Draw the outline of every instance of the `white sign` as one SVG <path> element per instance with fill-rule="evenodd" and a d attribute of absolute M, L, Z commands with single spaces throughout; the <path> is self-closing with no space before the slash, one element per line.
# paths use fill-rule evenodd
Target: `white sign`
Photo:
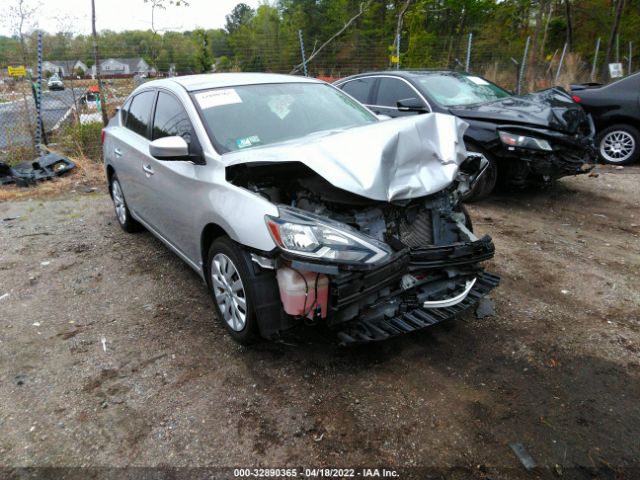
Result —
<path fill-rule="evenodd" d="M 195 96 L 199 104 L 202 109 L 207 109 L 225 105 L 242 103 L 242 100 L 235 90 L 236 89 L 217 89 L 209 91 L 198 93 Z"/>
<path fill-rule="evenodd" d="M 489 82 L 479 77 L 475 76 L 467 76 L 466 78 L 474 83 L 478 85 L 489 85 Z"/>
<path fill-rule="evenodd" d="M 624 76 L 623 66 L 622 63 L 611 63 L 608 65 L 609 69 L 610 77 L 613 78 L 619 78 Z"/>

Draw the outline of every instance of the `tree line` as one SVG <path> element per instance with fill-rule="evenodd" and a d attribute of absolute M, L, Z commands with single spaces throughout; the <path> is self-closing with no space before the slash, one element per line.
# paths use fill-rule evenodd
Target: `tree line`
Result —
<path fill-rule="evenodd" d="M 594 54 L 596 38 L 601 37 L 600 64 L 629 55 L 628 43 L 640 39 L 640 0 L 273 0 L 254 9 L 240 2 L 227 16 L 225 27 L 220 29 L 202 29 L 180 32 L 151 30 L 116 32 L 104 29 L 98 33 L 100 57 L 142 57 L 160 72 L 167 72 L 172 67 L 179 73 L 198 73 L 208 71 L 255 71 L 292 72 L 301 62 L 300 31 L 311 74 L 330 75 L 393 67 L 397 49 L 401 68 L 460 67 L 465 61 L 469 35 L 473 33 L 471 59 L 472 69 L 485 68 L 492 64 L 509 65 L 510 58 L 521 59 L 527 37 L 530 45 L 527 63 L 534 68 L 557 57 L 566 43 L 570 52 L 580 55 L 585 62 L 590 62 Z M 45 33 L 44 58 L 50 60 L 80 59 L 90 67 L 93 63 L 91 36 L 77 35 L 72 31 L 62 31 L 55 33 Z M 0 65 L 20 64 L 22 57 L 35 64 L 36 32 L 26 32 L 21 42 L 20 35 L 0 38 Z"/>

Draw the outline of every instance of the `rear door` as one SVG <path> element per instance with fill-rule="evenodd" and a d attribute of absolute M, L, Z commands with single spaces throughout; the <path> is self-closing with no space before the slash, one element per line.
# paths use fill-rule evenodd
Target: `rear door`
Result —
<path fill-rule="evenodd" d="M 149 134 L 149 123 L 156 92 L 149 90 L 136 94 L 121 112 L 121 126 L 113 131 L 113 149 L 112 153 L 114 167 L 121 184 L 128 207 L 136 216 L 146 221 L 142 193 L 145 183 L 145 176 L 143 172 L 143 164 L 148 154 Z"/>
<path fill-rule="evenodd" d="M 419 112 L 403 112 L 398 110 L 397 105 L 397 101 L 412 98 L 417 98 L 427 109 L 427 105 L 414 87 L 409 84 L 406 80 L 400 78 L 388 77 L 380 77 L 374 103 L 370 108 L 377 114 L 382 114 L 394 117 L 415 115 Z"/>
<path fill-rule="evenodd" d="M 364 77 L 350 80 L 340 85 L 339 88 L 356 99 L 365 106 L 369 107 L 373 99 L 374 89 L 376 80 L 375 77 Z"/>

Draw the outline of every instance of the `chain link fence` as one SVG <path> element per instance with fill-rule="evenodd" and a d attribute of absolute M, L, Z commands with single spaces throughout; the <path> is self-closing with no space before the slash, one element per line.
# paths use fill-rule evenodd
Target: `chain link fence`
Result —
<path fill-rule="evenodd" d="M 299 38 L 289 39 L 285 50 L 281 40 L 269 37 L 255 39 L 251 45 L 236 47 L 225 54 L 209 58 L 210 71 L 263 71 L 289 74 L 297 68 L 296 74 L 302 75 L 306 67 L 308 75 L 330 81 L 364 71 L 399 68 L 414 69 L 424 68 L 466 70 L 485 77 L 510 91 L 523 93 L 556 85 L 567 87 L 572 83 L 585 82 L 591 79 L 593 59 L 565 52 L 560 47 L 535 63 L 528 62 L 522 44 L 508 46 L 499 49 L 474 43 L 467 35 L 460 36 L 459 41 L 436 43 L 426 51 L 414 52 L 411 45 L 400 45 L 399 65 L 394 63 L 388 44 L 393 42 L 382 39 L 366 48 L 338 39 L 320 54 L 314 55 L 318 42 L 303 38 L 303 31 Z M 92 57 L 91 52 L 69 53 L 63 64 L 57 59 L 44 58 L 43 78 L 41 89 L 41 115 L 43 127 L 43 142 L 49 150 L 73 157 L 101 161 L 101 109 L 106 108 L 109 119 L 137 85 L 154 78 L 199 73 L 202 63 L 193 52 L 184 54 L 176 53 L 168 60 L 150 59 L 148 49 L 133 45 L 121 46 L 117 53 L 126 53 L 129 58 L 110 57 L 111 52 L 103 50 L 101 68 L 103 83 L 103 98 L 99 98 L 97 84 L 91 69 L 77 59 Z M 15 78 L 6 75 L 7 69 L 3 66 L 0 82 L 0 160 L 11 164 L 35 158 L 38 153 L 36 95 L 37 83 L 29 77 Z M 303 66 L 300 42 L 304 42 L 304 56 L 308 61 Z M 125 72 L 121 68 L 125 61 L 129 64 Z M 58 77 L 62 85 L 51 79 Z"/>

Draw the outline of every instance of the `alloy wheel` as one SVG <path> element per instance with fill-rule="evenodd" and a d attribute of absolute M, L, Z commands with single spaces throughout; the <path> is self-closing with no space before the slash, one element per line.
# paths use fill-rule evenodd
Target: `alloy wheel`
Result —
<path fill-rule="evenodd" d="M 622 130 L 616 130 L 609 133 L 601 139 L 599 151 L 602 157 L 607 161 L 613 163 L 619 163 L 624 162 L 630 158 L 633 154 L 636 147 L 634 137 L 627 132 Z"/>
<path fill-rule="evenodd" d="M 245 290 L 243 284 L 236 267 L 230 258 L 222 253 L 217 253 L 213 258 L 211 269 L 211 277 L 214 294 L 215 299 L 224 320 L 231 329 L 235 331 L 242 331 L 246 325 L 247 307 L 247 302 Z"/>
<path fill-rule="evenodd" d="M 126 206 L 122 190 L 118 181 L 114 179 L 112 186 L 112 196 L 115 209 L 118 220 L 121 225 L 125 225 L 127 218 Z"/>

